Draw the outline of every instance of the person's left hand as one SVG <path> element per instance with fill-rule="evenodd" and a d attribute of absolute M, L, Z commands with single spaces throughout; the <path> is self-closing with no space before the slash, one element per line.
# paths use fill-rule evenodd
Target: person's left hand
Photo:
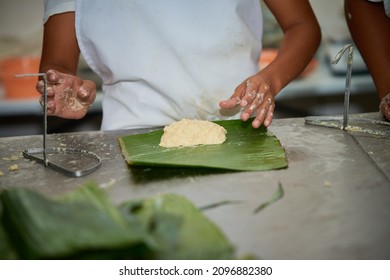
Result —
<path fill-rule="evenodd" d="M 255 113 L 256 116 L 252 123 L 253 128 L 258 128 L 262 124 L 267 127 L 271 124 L 273 117 L 274 107 L 275 109 L 274 95 L 271 91 L 270 87 L 258 74 L 250 77 L 238 86 L 231 97 L 228 100 L 220 101 L 219 106 L 224 109 L 231 109 L 240 106 L 244 109 L 241 115 L 241 120 L 246 121 Z"/>

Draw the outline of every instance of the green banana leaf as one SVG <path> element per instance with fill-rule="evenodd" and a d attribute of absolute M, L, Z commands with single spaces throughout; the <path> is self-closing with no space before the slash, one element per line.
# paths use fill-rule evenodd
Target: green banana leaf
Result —
<path fill-rule="evenodd" d="M 118 255 L 122 253 L 121 248 L 135 248 L 128 251 L 127 258 L 139 258 L 148 253 L 143 237 L 143 233 L 137 229 L 133 229 L 127 226 L 127 221 L 122 218 L 123 221 L 119 222 L 117 216 L 113 217 L 112 212 L 118 211 L 102 194 L 98 188 L 88 186 L 88 191 L 82 193 L 75 199 L 68 199 L 64 201 L 48 199 L 36 192 L 22 188 L 10 189 L 2 193 L 1 200 L 3 208 L 2 221 L 9 237 L 22 259 L 85 258 L 81 255 L 93 258 L 108 251 L 113 252 L 117 249 Z M 98 199 L 99 203 L 91 202 Z M 101 203 L 103 199 L 107 200 Z"/>
<path fill-rule="evenodd" d="M 264 202 L 260 205 L 254 210 L 254 214 L 255 214 L 259 212 L 280 199 L 284 196 L 284 190 L 282 185 L 279 181 L 278 188 L 272 196 L 265 202 Z"/>
<path fill-rule="evenodd" d="M 17 255 L 11 244 L 7 234 L 0 220 L 0 260 L 10 260 L 17 259 Z M 1 215 L 1 210 L 0 212 L 0 217 Z"/>
<path fill-rule="evenodd" d="M 142 222 L 142 227 L 149 230 L 158 246 L 155 250 L 157 259 L 231 259 L 233 256 L 233 248 L 224 235 L 216 225 L 209 220 L 189 201 L 184 197 L 173 194 L 165 194 L 148 199 L 139 204 L 126 203 L 121 206 L 123 213 L 132 221 L 135 215 L 138 220 Z"/>
<path fill-rule="evenodd" d="M 228 120 L 224 121 L 214 122 L 224 127 L 227 131 L 227 139 L 223 144 L 217 145 L 207 145 L 191 147 L 169 148 L 159 147 L 160 139 L 163 133 L 163 129 L 152 131 L 147 133 L 124 136 L 118 139 L 124 158 L 129 165 L 146 166 L 185 167 L 190 167 L 211 168 L 242 171 L 259 171 L 275 169 L 286 168 L 288 165 L 284 149 L 277 137 L 270 132 L 264 127 L 257 129 L 252 128 L 250 122 L 243 122 L 240 120 Z"/>
<path fill-rule="evenodd" d="M 129 201 L 120 206 L 113 205 L 103 191 L 93 184 L 89 184 L 58 199 L 49 199 L 38 193 L 28 189 L 20 188 L 14 188 L 3 191 L 0 195 L 0 259 L 182 259 L 230 259 L 234 256 L 232 246 L 213 222 L 209 220 L 186 198 L 172 194 L 166 194 L 139 201 Z"/>

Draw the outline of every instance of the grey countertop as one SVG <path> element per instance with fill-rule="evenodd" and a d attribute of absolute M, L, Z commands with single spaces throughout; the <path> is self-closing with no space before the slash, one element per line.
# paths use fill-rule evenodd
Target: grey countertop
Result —
<path fill-rule="evenodd" d="M 0 170 L 3 174 L 0 178 L 0 189 L 24 187 L 36 190 L 49 196 L 61 195 L 90 181 L 97 182 L 116 203 L 131 199 L 148 197 L 160 193 L 176 193 L 186 196 L 199 207 L 227 200 L 239 201 L 239 203 L 223 205 L 203 212 L 220 227 L 236 248 L 238 255 L 251 253 L 265 259 L 390 259 L 390 139 L 358 132 L 351 132 L 306 124 L 303 118 L 290 119 L 276 119 L 269 129 L 279 138 L 286 151 L 289 167 L 285 169 L 262 172 L 221 172 L 202 170 L 151 168 L 129 168 L 122 157 L 118 143 L 118 137 L 134 133 L 140 133 L 146 130 L 104 132 L 100 131 L 49 135 L 48 146 L 70 146 L 95 152 L 102 157 L 102 165 L 96 172 L 81 178 L 71 178 L 22 157 L 21 150 L 42 146 L 42 136 L 28 136 L 0 138 Z M 255 215 L 254 209 L 273 195 L 277 189 L 279 182 L 284 188 L 284 197 Z M 18 170 L 9 172 L 9 166 L 18 164 Z M 390 126 L 383 125 L 383 129 L 390 130 Z M 367 116 L 377 118 L 376 113 Z"/>

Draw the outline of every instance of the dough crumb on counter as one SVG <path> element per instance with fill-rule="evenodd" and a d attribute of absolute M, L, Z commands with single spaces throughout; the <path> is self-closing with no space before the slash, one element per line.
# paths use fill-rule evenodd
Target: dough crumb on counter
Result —
<path fill-rule="evenodd" d="M 17 164 L 13 164 L 15 165 L 11 165 L 8 169 L 10 171 L 15 171 L 19 170 L 19 168 Z"/>
<path fill-rule="evenodd" d="M 199 120 L 182 119 L 164 127 L 164 133 L 162 137 L 159 145 L 166 148 L 179 147 L 188 147 L 202 145 L 210 145 L 221 144 L 225 142 L 226 138 L 227 131 L 221 126 L 215 123 L 209 121 Z"/>

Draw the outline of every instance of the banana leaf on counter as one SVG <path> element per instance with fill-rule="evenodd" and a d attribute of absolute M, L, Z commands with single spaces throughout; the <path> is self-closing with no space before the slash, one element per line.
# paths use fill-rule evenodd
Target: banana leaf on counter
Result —
<path fill-rule="evenodd" d="M 119 138 L 119 143 L 126 162 L 130 165 L 147 166 L 182 167 L 188 167 L 211 168 L 242 171 L 259 171 L 286 168 L 288 165 L 284 149 L 277 137 L 270 132 L 264 127 L 257 129 L 252 128 L 250 121 L 246 122 L 239 120 L 227 120 L 214 122 L 224 127 L 227 131 L 227 139 L 223 144 L 217 145 L 207 145 L 191 147 L 169 148 L 164 148 L 159 146 L 160 140 L 163 133 L 163 129 L 152 131 L 147 133 L 130 135 Z"/>
<path fill-rule="evenodd" d="M 233 249 L 231 245 L 214 223 L 208 219 L 186 198 L 172 194 L 161 195 L 140 201 L 129 201 L 120 206 L 113 205 L 106 196 L 104 192 L 91 183 L 63 197 L 56 199 L 47 198 L 36 192 L 22 188 L 14 188 L 3 191 L 0 195 L 0 259 L 7 259 L 228 259 L 233 257 Z"/>

